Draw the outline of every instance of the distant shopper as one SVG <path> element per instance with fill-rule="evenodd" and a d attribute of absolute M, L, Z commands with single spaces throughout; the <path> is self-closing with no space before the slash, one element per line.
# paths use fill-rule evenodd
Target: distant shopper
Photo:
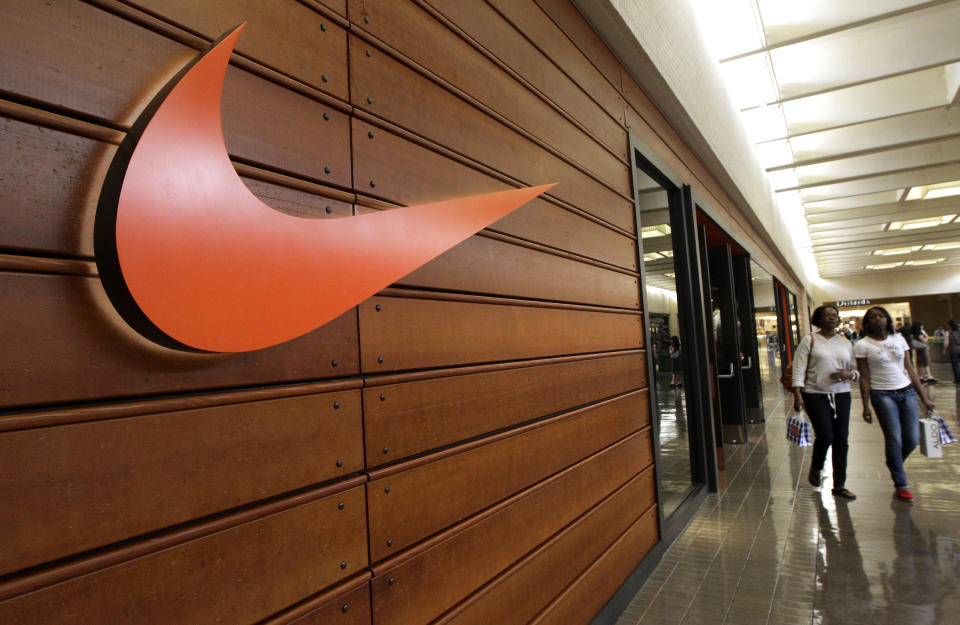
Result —
<path fill-rule="evenodd" d="M 794 410 L 806 410 L 814 429 L 815 435 L 810 471 L 807 479 L 815 487 L 819 487 L 827 453 L 832 445 L 833 484 L 832 493 L 837 497 L 852 500 L 857 497 L 845 487 L 851 398 L 849 381 L 858 379 L 852 344 L 837 329 L 840 319 L 837 309 L 830 306 L 820 306 L 813 312 L 811 322 L 820 329 L 802 340 L 796 351 L 793 367 Z"/>
<path fill-rule="evenodd" d="M 935 404 L 928 398 L 908 355 L 909 348 L 902 336 L 894 331 L 893 320 L 883 307 L 873 307 L 866 312 L 863 324 L 863 338 L 853 347 L 860 373 L 860 388 L 863 401 L 863 420 L 872 424 L 872 405 L 884 434 L 886 463 L 894 483 L 896 499 L 913 502 L 914 497 L 909 488 L 904 469 L 904 461 L 917 446 L 919 433 L 917 398 L 931 411 Z"/>
<path fill-rule="evenodd" d="M 945 335 L 943 349 L 945 355 L 949 357 L 952 366 L 954 381 L 960 384 L 960 324 L 955 320 L 952 319 L 947 322 L 949 328 Z"/>
<path fill-rule="evenodd" d="M 912 350 L 915 354 L 916 368 L 922 383 L 929 384 L 936 384 L 938 380 L 934 378 L 930 369 L 928 350 L 928 336 L 923 327 L 922 323 L 918 321 L 913 323 L 911 327 L 911 334 L 909 342 Z"/>
<path fill-rule="evenodd" d="M 669 350 L 672 366 L 672 376 L 670 386 L 673 387 L 678 387 L 682 386 L 681 377 L 682 368 L 680 359 L 681 357 L 681 347 L 679 337 L 673 335 L 670 340 Z"/>

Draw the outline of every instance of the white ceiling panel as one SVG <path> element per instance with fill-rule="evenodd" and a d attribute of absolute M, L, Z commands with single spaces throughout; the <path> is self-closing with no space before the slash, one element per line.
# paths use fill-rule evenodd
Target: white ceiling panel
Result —
<path fill-rule="evenodd" d="M 955 193 L 960 176 L 960 0 L 803 0 L 693 0 L 694 6 L 708 17 L 699 27 L 725 43 L 726 56 L 717 54 L 735 100 L 743 106 L 742 118 L 773 188 L 785 223 L 791 223 L 802 208 L 821 277 L 879 273 L 864 266 L 896 262 L 937 260 L 937 265 L 902 267 L 890 275 L 902 275 L 944 265 L 960 267 L 960 249 L 924 249 L 924 245 L 960 243 L 960 223 L 941 224 L 935 217 L 960 214 L 960 196 L 933 198 L 933 194 Z M 911 230 L 889 229 L 890 221 L 933 220 L 936 226 Z M 875 255 L 875 249 L 921 248 L 899 256 Z M 724 14 L 737 17 L 743 24 L 724 23 Z M 758 45 L 753 36 L 762 31 L 766 41 Z M 937 183 L 950 188 L 924 189 Z"/>
<path fill-rule="evenodd" d="M 795 159 L 801 161 L 828 157 L 837 154 L 847 154 L 956 134 L 960 134 L 960 107 L 947 108 L 943 107 L 849 126 L 790 137 L 790 141 Z"/>
<path fill-rule="evenodd" d="M 946 105 L 946 85 L 943 67 L 937 67 L 785 102 L 782 106 L 790 134 L 802 133 L 847 125 Z"/>
<path fill-rule="evenodd" d="M 772 50 L 770 54 L 779 84 L 782 98 L 790 98 L 911 71 L 918 67 L 941 65 L 960 59 L 960 4 L 950 3 L 927 8 L 893 19 L 886 19 Z M 844 4 L 836 1 L 835 6 Z"/>
<path fill-rule="evenodd" d="M 858 177 L 874 175 L 878 173 L 898 171 L 910 168 L 943 164 L 960 159 L 960 138 L 955 137 L 902 148 L 847 158 L 843 158 L 795 168 L 800 184 L 807 184 Z"/>
<path fill-rule="evenodd" d="M 886 190 L 899 189 L 917 184 L 929 184 L 960 179 L 960 165 L 947 165 L 927 169 L 893 174 L 879 175 L 874 177 L 839 183 L 820 185 L 801 189 L 801 196 L 804 202 L 812 202 L 834 198 L 859 195 Z"/>
<path fill-rule="evenodd" d="M 925 0 L 805 0 L 801 2 L 782 0 L 758 0 L 759 10 L 763 24 L 768 45 L 803 37 L 816 33 L 829 30 L 914 6 L 928 4 Z"/>

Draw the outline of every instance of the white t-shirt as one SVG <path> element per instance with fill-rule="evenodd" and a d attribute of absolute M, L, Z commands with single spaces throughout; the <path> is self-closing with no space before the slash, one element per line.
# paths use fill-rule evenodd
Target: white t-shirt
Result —
<path fill-rule="evenodd" d="M 911 381 L 904 369 L 904 355 L 909 351 L 909 347 L 903 337 L 898 332 L 888 336 L 881 342 L 868 337 L 861 338 L 854 347 L 854 353 L 857 359 L 866 357 L 870 373 L 870 386 L 872 390 L 898 390 L 910 385 Z"/>
<path fill-rule="evenodd" d="M 845 380 L 835 381 L 830 378 L 830 374 L 840 369 L 851 371 L 856 370 L 851 342 L 838 333 L 828 339 L 817 333 L 810 335 L 815 342 L 812 346 L 812 359 L 810 359 L 811 346 L 809 337 L 805 337 L 798 347 L 794 357 L 792 385 L 796 387 L 803 387 L 806 393 L 841 393 L 850 391 L 849 382 Z"/>

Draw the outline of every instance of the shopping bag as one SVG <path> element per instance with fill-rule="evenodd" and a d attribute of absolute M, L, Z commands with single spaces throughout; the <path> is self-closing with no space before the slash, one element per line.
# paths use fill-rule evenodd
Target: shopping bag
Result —
<path fill-rule="evenodd" d="M 798 414 L 794 413 L 788 420 L 787 425 L 787 439 L 799 447 L 804 447 L 812 445 L 812 438 L 810 432 L 810 424 Z"/>
<path fill-rule="evenodd" d="M 949 428 L 945 420 L 933 411 L 928 414 L 928 417 L 938 423 L 941 444 L 947 444 L 957 442 L 957 438 L 953 434 Z"/>
<path fill-rule="evenodd" d="M 928 458 L 942 458 L 940 423 L 933 418 L 923 418 L 919 419 L 920 435 L 919 440 L 921 453 Z"/>

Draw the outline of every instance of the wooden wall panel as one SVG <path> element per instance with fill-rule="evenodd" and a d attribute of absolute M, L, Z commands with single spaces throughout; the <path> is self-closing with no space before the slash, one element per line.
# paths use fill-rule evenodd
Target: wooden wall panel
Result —
<path fill-rule="evenodd" d="M 489 3 L 467 3 L 454 0 L 431 0 L 431 5 L 462 29 L 552 100 L 588 128 L 604 124 L 623 127 L 623 103 L 619 94 L 589 63 L 532 2 L 518 2 L 514 0 L 495 0 Z"/>
<path fill-rule="evenodd" d="M 532 185 L 561 182 L 549 193 L 589 212 L 595 206 L 626 204 L 630 189 L 629 171 L 626 164 L 607 153 L 606 159 L 589 164 L 607 184 L 602 184 L 568 163 L 438 85 L 355 37 L 350 36 L 351 76 L 354 104 L 362 105 L 370 97 L 376 104 L 380 115 L 400 126 L 487 166 Z"/>
<path fill-rule="evenodd" d="M 658 540 L 656 509 L 651 509 L 633 524 L 615 544 L 610 547 L 587 572 L 570 587 L 548 608 L 530 623 L 534 625 L 568 625 L 572 623 L 589 623 L 621 585 Z"/>
<path fill-rule="evenodd" d="M 637 272 L 637 252 L 635 238 L 629 237 L 596 222 L 589 220 L 541 199 L 535 199 L 490 226 L 489 230 L 510 234 L 527 240 L 628 269 L 633 272 Z"/>
<path fill-rule="evenodd" d="M 482 301 L 451 301 L 388 297 L 374 297 L 360 305 L 362 371 L 382 373 L 402 370 L 639 348 L 643 345 L 642 319 L 638 314 L 555 308 L 546 308 Z"/>
<path fill-rule="evenodd" d="M 391 133 L 355 119 L 353 123 L 354 157 L 354 170 L 359 191 L 387 198 L 400 204 L 408 205 L 509 189 L 507 185 L 483 173 Z M 535 199 L 492 225 L 492 229 L 587 257 L 636 270 L 636 251 L 635 242 L 616 231 L 567 211 L 543 199 Z M 614 216 L 626 225 L 625 215 Z M 369 132 L 375 132 L 376 141 L 369 140 Z"/>
<path fill-rule="evenodd" d="M 118 564 L 29 593 L 0 602 L 0 622 L 22 625 L 80 625 L 135 622 L 145 625 L 190 625 L 219 622 L 241 625 L 252 624 L 361 570 L 366 564 L 363 486 L 361 486 Z"/>
<path fill-rule="evenodd" d="M 235 67 L 230 67 L 227 72 L 223 93 L 223 127 L 227 150 L 232 157 L 267 168 L 300 175 L 322 183 L 347 187 L 351 185 L 350 136 L 348 115 L 324 104 Z"/>
<path fill-rule="evenodd" d="M 13 250 L 44 251 L 67 255 L 93 257 L 92 231 L 95 207 L 106 169 L 116 150 L 114 145 L 4 117 L 0 119 L 0 167 L 4 173 L 4 184 L 0 185 L 0 247 Z"/>
<path fill-rule="evenodd" d="M 576 523 L 522 560 L 487 587 L 467 599 L 437 622 L 446 625 L 526 624 L 553 599 L 560 589 L 569 584 L 581 573 L 641 515 L 656 520 L 656 507 L 650 507 L 653 502 L 654 481 L 652 471 L 648 471 L 631 482 L 632 491 L 621 492 L 619 500 L 605 502 L 602 510 L 588 512 Z M 572 620 L 568 623 L 589 623 L 589 619 L 581 621 Z M 638 562 L 643 554 L 637 553 Z"/>
<path fill-rule="evenodd" d="M 16 0 L 2 5 L 0 16 L 5 40 L 17 50 L 0 61 L 3 73 L 13 79 L 4 87 L 18 97 L 42 101 L 113 124 L 129 126 L 163 84 L 200 52 L 76 0 L 54 0 L 47 4 Z M 349 119 L 344 113 L 232 66 L 224 84 L 223 125 L 228 151 L 235 157 L 341 186 L 350 186 Z M 76 38 L 75 32 L 97 32 L 98 37 Z M 43 36 L 38 36 L 36 22 L 43 25 Z M 64 41 L 65 45 L 49 46 L 48 41 Z M 331 61 L 345 66 L 346 56 Z"/>
<path fill-rule="evenodd" d="M 317 331 L 278 346 L 254 352 L 238 354 L 193 354 L 161 348 L 145 340 L 124 324 L 112 308 L 97 278 L 0 271 L 0 301 L 4 302 L 5 322 L 17 331 L 0 333 L 0 352 L 4 355 L 1 367 L 4 391 L 0 396 L 0 407 L 7 408 L 155 394 L 349 376 L 359 373 L 356 310 L 346 313 Z"/>
<path fill-rule="evenodd" d="M 410 0 L 350 0 L 349 8 L 355 31 L 366 32 L 385 42 L 441 78 L 530 133 L 568 155 L 588 154 L 595 148 L 585 147 L 585 138 L 564 136 L 568 126 L 563 115 L 553 106 L 531 90 L 517 91 L 515 85 L 518 81 L 501 67 L 451 30 L 436 28 L 434 16 Z M 593 137 L 623 159 L 627 158 L 627 133 L 616 123 L 597 124 L 590 120 L 589 131 Z M 431 33 L 432 37 L 423 37 L 422 33 Z M 516 94 L 514 98 L 506 96 Z"/>
<path fill-rule="evenodd" d="M 285 620 L 281 621 L 275 620 L 269 621 L 263 625 L 281 625 L 333 625 L 372 625 L 372 616 L 369 583 L 357 589 L 331 600 L 322 606 L 293 621 Z"/>
<path fill-rule="evenodd" d="M 366 452 L 368 467 L 446 445 L 646 386 L 645 353 L 613 356 L 412 381 L 365 388 L 363 393 Z"/>
<path fill-rule="evenodd" d="M 6 173 L 5 185 L 0 186 L 0 248 L 92 258 L 94 253 L 92 232 L 95 209 L 106 171 L 114 155 L 117 146 L 89 138 L 0 116 L 0 169 Z M 351 214 L 352 204 L 319 195 L 250 178 L 242 178 L 247 187 L 264 202 L 280 211 L 299 216 L 320 217 L 339 217 Z"/>
<path fill-rule="evenodd" d="M 147 31 L 117 16 L 76 0 L 52 0 L 44 3 L 31 0 L 10 0 L 0 3 L 0 37 L 5 43 L 4 55 L 0 59 L 4 91 L 16 98 L 42 102 L 48 107 L 83 113 L 96 119 L 129 126 L 158 89 L 198 52 L 167 38 Z"/>
<path fill-rule="evenodd" d="M 248 23 L 237 44 L 237 53 L 343 100 L 348 100 L 348 80 L 346 59 L 346 31 L 342 27 L 311 8 L 309 4 L 288 0 L 232 0 L 209 3 L 186 0 L 133 0 L 135 4 L 211 41 L 243 22 Z M 344 1 L 333 9 L 345 15 Z"/>
<path fill-rule="evenodd" d="M 533 0 L 591 62 L 612 85 L 619 86 L 622 67 L 619 61 L 579 12 L 570 0 Z M 500 0 L 496 0 L 499 6 L 505 4 Z"/>
<path fill-rule="evenodd" d="M 559 474 L 485 519 L 468 527 L 415 557 L 377 574 L 371 585 L 377 625 L 410 625 L 430 622 L 586 511 L 598 518 L 602 529 L 597 535 L 613 531 L 617 537 L 640 511 L 655 498 L 651 469 L 640 479 L 631 479 L 642 469 L 641 458 L 648 457 L 642 445 L 649 446 L 649 435 L 637 434 Z M 619 491 L 601 503 L 614 490 Z M 597 554 L 603 547 L 594 550 Z"/>
<path fill-rule="evenodd" d="M 647 393 L 635 392 L 605 402 L 542 422 L 513 434 L 406 470 L 399 466 L 381 478 L 374 472 L 368 491 L 370 546 L 371 560 L 378 561 L 568 466 L 649 424 Z"/>
<path fill-rule="evenodd" d="M 0 474 L 5 475 L 3 503 L 0 509 L 0 532 L 6 545 L 0 552 L 0 575 L 289 491 L 348 475 L 363 468 L 363 440 L 360 392 L 355 390 L 10 432 L 0 433 Z"/>
<path fill-rule="evenodd" d="M 503 241 L 475 235 L 397 282 L 406 286 L 594 305 L 634 309 L 640 309 L 638 277 Z M 517 271 L 517 267 L 524 267 L 524 272 Z"/>
<path fill-rule="evenodd" d="M 503 187 L 486 176 L 428 150 L 405 149 L 398 140 L 387 132 L 363 122 L 354 120 L 354 159 L 357 184 L 363 190 L 398 203 L 409 204 L 426 201 L 417 193 L 424 187 L 432 200 L 469 195 L 467 189 L 478 186 L 487 192 Z M 598 183 L 587 181 L 573 173 L 569 182 L 557 176 L 556 172 L 544 172 L 541 177 L 522 182 L 531 186 L 556 182 L 560 183 L 548 192 L 550 196 L 571 201 L 575 206 L 624 230 L 632 231 L 634 219 L 633 205 Z M 453 186 L 452 192 L 444 196 L 438 187 Z M 448 171 L 450 175 L 444 184 L 441 180 Z M 431 161 L 436 162 L 442 169 L 435 169 Z"/>

